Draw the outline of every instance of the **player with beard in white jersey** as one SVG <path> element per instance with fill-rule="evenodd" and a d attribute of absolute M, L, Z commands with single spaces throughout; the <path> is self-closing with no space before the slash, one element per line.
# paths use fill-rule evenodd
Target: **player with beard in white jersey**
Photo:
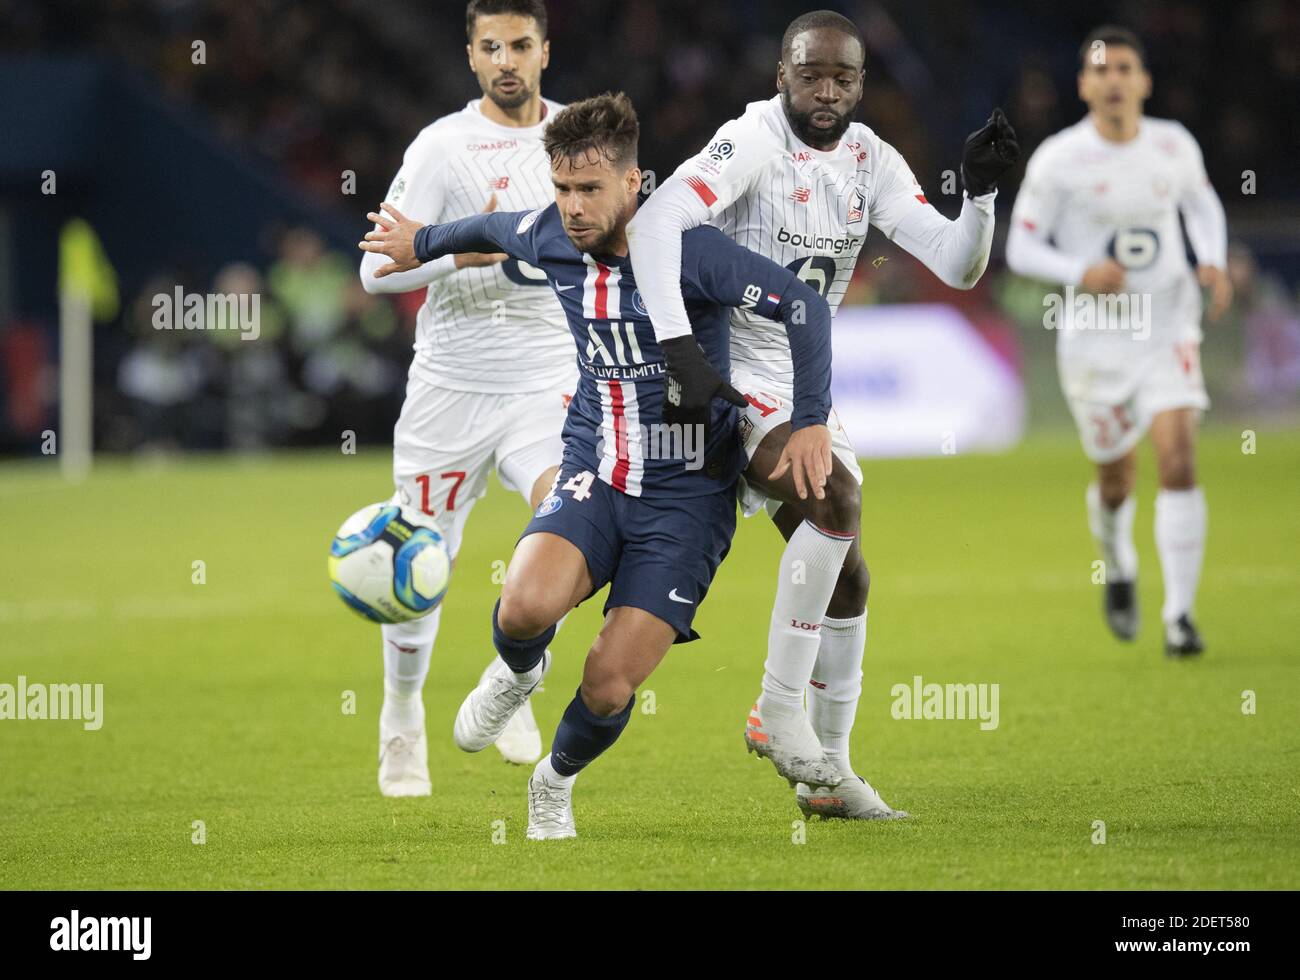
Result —
<path fill-rule="evenodd" d="M 403 408 L 394 432 L 395 499 L 436 518 L 455 557 L 471 507 L 485 493 L 491 469 L 534 510 L 550 489 L 563 454 L 561 431 L 578 376 L 566 317 L 542 272 L 502 255 L 472 254 L 449 256 L 411 271 L 376 277 L 387 260 L 380 254 L 366 253 L 360 275 L 368 293 L 397 293 L 428 287 L 417 319 L 415 348 Z M 468 57 L 484 96 L 425 128 L 409 147 L 386 199 L 420 222 L 445 223 L 499 207 L 509 212 L 546 207 L 553 199 L 549 160 L 541 143 L 547 122 L 564 107 L 540 97 L 540 79 L 549 59 L 546 9 L 541 0 L 473 0 L 467 7 Z M 422 695 L 442 609 L 412 623 L 382 626 L 386 694 L 380 716 L 379 787 L 385 796 L 418 796 L 431 794 Z M 509 761 L 526 764 L 541 758 L 541 737 L 529 706 L 524 706 L 495 744 Z"/>
<path fill-rule="evenodd" d="M 1195 440 L 1200 413 L 1209 406 L 1198 358 L 1203 285 L 1211 289 L 1210 319 L 1218 319 L 1232 300 L 1226 269 L 1227 237 L 1224 209 L 1209 182 L 1196 139 L 1179 123 L 1142 114 L 1152 86 L 1140 40 L 1125 28 L 1102 27 L 1083 43 L 1077 91 L 1090 110 L 1082 120 L 1044 141 L 1031 158 L 1015 204 L 1006 261 L 1016 273 L 1064 285 L 1064 298 L 1049 296 L 1045 324 L 1058 330 L 1058 370 L 1086 454 L 1098 469 L 1086 493 L 1087 518 L 1105 564 L 1104 615 L 1114 635 L 1128 641 L 1138 634 L 1137 555 L 1133 540 L 1136 445 L 1148 430 L 1156 451 L 1159 486 L 1155 504 L 1155 537 L 1164 579 L 1163 623 L 1166 654 L 1178 657 L 1201 653 L 1204 646 L 1192 614 L 1205 549 L 1207 506 L 1194 469 Z M 1181 213 L 1199 267 L 1190 267 L 1179 219 Z"/>
<path fill-rule="evenodd" d="M 682 232 L 708 222 L 739 243 L 793 270 L 838 308 L 871 224 L 916 257 L 952 288 L 970 289 L 985 270 L 993 237 L 995 181 L 1019 157 L 1014 133 L 1000 110 L 966 142 L 962 168 L 965 196 L 959 218 L 952 222 L 933 209 L 901 155 L 865 125 L 850 121 L 862 98 L 865 55 L 864 37 L 851 21 L 828 10 L 799 16 L 785 31 L 773 100 L 751 104 L 744 115 L 723 125 L 705 150 L 684 164 L 651 198 L 629 227 L 631 257 L 660 342 L 689 332 L 678 281 Z M 789 452 L 814 433 L 791 429 L 791 364 L 788 341 L 744 309 L 736 310 L 732 326 L 732 382 L 750 401 L 740 424 L 750 462 L 743 476 L 741 499 L 747 516 L 765 507 L 787 542 L 780 564 L 762 688 L 745 728 L 745 742 L 796 786 L 796 801 L 804 814 L 874 820 L 907 815 L 893 809 L 851 767 L 848 742 L 861 690 L 869 577 L 859 544 L 862 474 L 847 434 L 831 411 L 832 449 L 810 483 L 790 477 Z"/>

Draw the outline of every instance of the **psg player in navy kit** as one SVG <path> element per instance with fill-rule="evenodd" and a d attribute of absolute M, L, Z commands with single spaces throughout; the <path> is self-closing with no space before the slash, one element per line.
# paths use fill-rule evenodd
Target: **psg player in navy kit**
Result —
<path fill-rule="evenodd" d="M 616 740 L 630 718 L 636 690 L 674 644 L 698 638 L 691 624 L 735 531 L 736 481 L 746 462 L 737 433 L 737 409 L 746 399 L 729 384 L 729 310 L 740 306 L 786 325 L 795 367 L 793 429 L 814 428 L 814 436 L 783 454 L 772 478 L 790 472 L 801 492 L 822 490 L 831 467 L 830 407 L 831 313 L 824 299 L 787 269 L 740 246 L 715 229 L 703 226 L 684 234 L 681 282 L 694 334 L 658 343 L 634 280 L 625 234 L 642 180 L 637 163 L 638 122 L 631 103 L 621 92 L 570 105 L 551 122 L 545 137 L 557 202 L 537 212 L 486 214 L 423 228 L 387 205 L 361 247 L 394 260 L 375 274 L 404 271 L 451 252 L 505 253 L 545 273 L 564 308 L 577 346 L 580 381 L 563 430 L 565 451 L 557 482 L 526 528 L 510 563 L 491 629 L 499 659 L 461 706 L 454 726 L 457 745 L 472 752 L 491 744 L 549 667 L 546 649 L 560 617 L 609 583 L 605 622 L 587 657 L 581 686 L 558 726 L 550 756 L 542 759 L 529 781 L 529 839 L 576 837 L 571 800 L 575 776 Z"/>

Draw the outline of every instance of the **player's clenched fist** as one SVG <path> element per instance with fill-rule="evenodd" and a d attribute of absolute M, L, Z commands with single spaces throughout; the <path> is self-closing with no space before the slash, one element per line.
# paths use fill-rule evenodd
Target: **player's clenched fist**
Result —
<path fill-rule="evenodd" d="M 693 334 L 664 340 L 660 344 L 667 367 L 663 409 L 664 421 L 670 425 L 701 426 L 707 443 L 712 399 L 719 397 L 739 407 L 744 407 L 748 404 L 743 395 L 727 382 L 708 360 Z"/>
<path fill-rule="evenodd" d="M 379 227 L 365 235 L 365 240 L 359 243 L 359 248 L 365 251 L 381 253 L 393 260 L 376 270 L 374 274 L 377 279 L 394 273 L 414 270 L 422 264 L 415 254 L 415 237 L 423 226 L 419 223 L 405 217 L 391 204 L 385 203 L 381 205 L 384 214 L 368 213 L 367 218 Z"/>
<path fill-rule="evenodd" d="M 1002 110 L 998 108 L 993 111 L 986 125 L 968 137 L 965 143 L 962 164 L 962 177 L 964 188 L 970 196 L 975 197 L 990 193 L 995 190 L 997 181 L 1019 158 L 1020 150 L 1015 132 Z"/>

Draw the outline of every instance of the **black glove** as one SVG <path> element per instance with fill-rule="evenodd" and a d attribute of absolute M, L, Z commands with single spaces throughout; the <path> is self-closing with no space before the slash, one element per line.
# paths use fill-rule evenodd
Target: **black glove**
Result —
<path fill-rule="evenodd" d="M 987 124 L 966 139 L 961 169 L 963 185 L 967 194 L 973 197 L 990 193 L 995 189 L 998 178 L 1017 162 L 1020 151 L 1015 132 L 1001 109 L 997 108 L 993 112 Z"/>
<path fill-rule="evenodd" d="M 719 397 L 738 407 L 744 407 L 748 404 L 744 396 L 724 379 L 709 362 L 693 335 L 686 335 L 659 342 L 667 367 L 663 413 L 664 421 L 670 425 L 701 426 L 706 446 L 709 439 L 709 429 L 712 399 Z"/>

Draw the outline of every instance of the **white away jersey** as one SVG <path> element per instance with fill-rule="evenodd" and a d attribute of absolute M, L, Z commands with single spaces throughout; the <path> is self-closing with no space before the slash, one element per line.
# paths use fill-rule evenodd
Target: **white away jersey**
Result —
<path fill-rule="evenodd" d="M 575 374 L 575 353 L 565 316 L 543 273 L 525 263 L 509 260 L 494 266 L 459 269 L 430 283 L 417 319 L 413 373 L 432 385 L 456 390 L 498 393 L 538 391 L 561 384 Z M 520 129 L 501 126 L 482 116 L 477 99 L 459 112 L 443 117 L 424 129 L 411 144 L 387 197 L 405 216 L 427 224 L 439 224 L 479 214 L 495 193 L 499 212 L 512 212 L 544 208 L 555 200 L 549 161 L 541 140 L 548 121 L 564 107 L 545 99 L 546 116 L 538 126 Z"/>
<path fill-rule="evenodd" d="M 1104 139 L 1087 116 L 1079 122 L 1046 139 L 1032 155 L 1013 210 L 1012 223 L 1051 241 L 1058 250 L 1091 266 L 1110 256 L 1127 270 L 1122 295 L 1130 301 L 1112 306 L 1080 299 L 1062 304 L 1059 340 L 1062 349 L 1128 346 L 1127 355 L 1132 356 L 1131 334 L 1152 336 L 1159 344 L 1200 340 L 1201 293 L 1187 257 L 1179 216 L 1180 203 L 1205 191 L 1208 181 L 1199 147 L 1187 129 L 1175 121 L 1142 117 L 1136 138 L 1122 144 Z M 1150 315 L 1149 323 L 1135 319 L 1133 314 Z"/>
<path fill-rule="evenodd" d="M 710 209 L 710 222 L 736 242 L 794 271 L 827 300 L 834 314 L 844 296 L 870 223 L 890 237 L 910 209 L 929 207 L 922 190 L 901 155 L 863 123 L 852 123 L 834 151 L 819 151 L 803 143 L 790 128 L 779 97 L 749 104 L 743 116 L 723 124 L 707 148 L 676 171 Z M 740 308 L 733 313 L 731 355 L 734 367 L 770 380 L 787 391 L 792 387 L 793 371 L 788 340 L 783 327 Z"/>

